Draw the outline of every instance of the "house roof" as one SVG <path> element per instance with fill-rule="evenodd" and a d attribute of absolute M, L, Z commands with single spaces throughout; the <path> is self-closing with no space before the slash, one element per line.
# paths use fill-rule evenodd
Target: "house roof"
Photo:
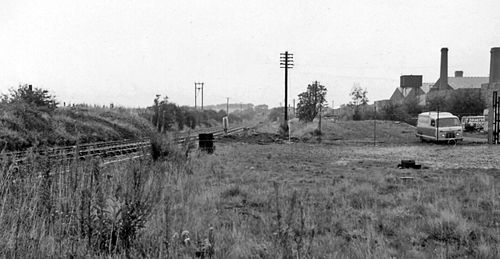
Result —
<path fill-rule="evenodd" d="M 403 95 L 400 88 L 396 88 L 392 95 L 391 94 L 390 100 L 393 100 L 397 98 L 401 99 L 405 97 Z"/>
<path fill-rule="evenodd" d="M 424 93 L 428 93 L 430 89 L 431 88 L 435 85 L 432 83 L 423 83 L 421 87 L 420 88 Z"/>
<path fill-rule="evenodd" d="M 396 88 L 403 97 L 406 98 L 410 93 L 413 89 L 414 88 L 405 88 L 400 87 Z"/>

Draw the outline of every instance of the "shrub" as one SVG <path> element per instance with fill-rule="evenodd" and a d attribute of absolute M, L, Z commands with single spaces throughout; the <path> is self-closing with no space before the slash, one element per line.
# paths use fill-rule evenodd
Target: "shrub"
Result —
<path fill-rule="evenodd" d="M 281 123 L 279 129 L 278 128 L 278 133 L 281 137 L 285 138 L 288 137 L 289 133 L 289 127 L 287 123 L 286 122 L 282 122 L 284 123 Z"/>

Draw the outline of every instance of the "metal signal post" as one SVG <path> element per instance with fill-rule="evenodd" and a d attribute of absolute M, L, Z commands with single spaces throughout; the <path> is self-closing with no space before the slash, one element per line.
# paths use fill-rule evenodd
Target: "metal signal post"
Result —
<path fill-rule="evenodd" d="M 288 69 L 293 67 L 293 54 L 290 53 L 289 54 L 287 50 L 285 53 L 280 53 L 280 68 L 284 68 L 285 70 L 285 95 L 284 116 L 285 122 L 288 121 L 288 104 L 287 100 L 288 88 Z"/>

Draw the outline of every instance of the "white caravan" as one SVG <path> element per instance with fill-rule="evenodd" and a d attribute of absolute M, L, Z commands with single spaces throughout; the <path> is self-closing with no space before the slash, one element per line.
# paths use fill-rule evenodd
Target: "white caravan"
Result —
<path fill-rule="evenodd" d="M 462 126 L 458 117 L 448 112 L 425 112 L 418 115 L 417 127 L 416 136 L 418 137 L 423 141 L 428 140 L 430 141 L 456 143 L 456 141 L 463 140 L 463 131 Z"/>

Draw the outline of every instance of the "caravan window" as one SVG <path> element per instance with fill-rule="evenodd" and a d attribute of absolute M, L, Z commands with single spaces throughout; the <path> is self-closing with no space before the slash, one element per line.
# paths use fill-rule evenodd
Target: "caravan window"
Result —
<path fill-rule="evenodd" d="M 433 119 L 431 119 L 431 122 L 430 124 L 433 128 L 435 125 L 435 120 Z"/>

